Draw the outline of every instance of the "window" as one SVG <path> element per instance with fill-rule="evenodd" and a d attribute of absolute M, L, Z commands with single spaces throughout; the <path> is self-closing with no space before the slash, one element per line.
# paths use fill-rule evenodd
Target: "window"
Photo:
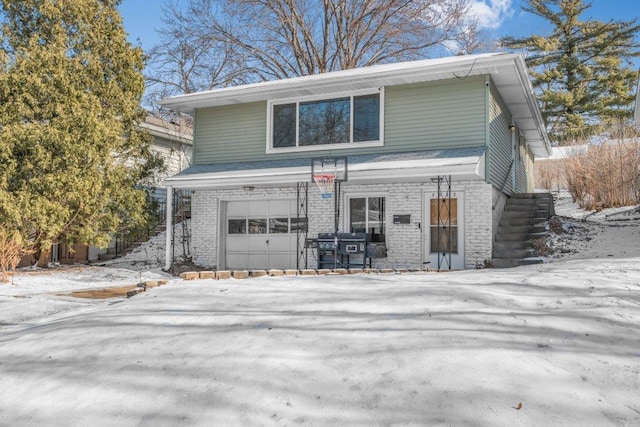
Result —
<path fill-rule="evenodd" d="M 458 215 L 457 202 L 455 197 L 450 199 L 430 199 L 430 245 L 432 253 L 442 252 L 443 253 L 458 253 L 458 224 L 457 219 Z M 440 216 L 440 221 L 437 220 Z"/>
<path fill-rule="evenodd" d="M 299 231 L 303 232 L 307 232 L 308 230 L 307 218 L 300 217 L 300 218 L 295 217 L 291 217 L 290 222 L 291 220 L 291 233 L 296 233 Z"/>
<path fill-rule="evenodd" d="M 354 142 L 370 141 L 379 140 L 380 116 L 380 100 L 378 94 L 354 97 L 354 119 L 353 138 Z"/>
<path fill-rule="evenodd" d="M 269 149 L 325 149 L 327 145 L 332 145 L 332 149 L 340 145 L 345 147 L 352 143 L 381 143 L 381 93 L 376 92 L 324 99 L 314 99 L 270 104 L 271 129 Z"/>
<path fill-rule="evenodd" d="M 285 234 L 289 232 L 289 217 L 284 217 L 282 218 L 273 218 L 269 219 L 269 234 Z"/>
<path fill-rule="evenodd" d="M 262 219 L 249 219 L 248 221 L 249 227 L 248 225 L 249 234 L 266 234 L 267 230 L 267 219 L 266 219 L 260 218 Z"/>
<path fill-rule="evenodd" d="M 349 201 L 349 227 L 351 233 L 371 233 L 373 241 L 384 241 L 385 225 L 385 197 L 363 197 L 361 198 L 351 198 Z"/>
<path fill-rule="evenodd" d="M 229 219 L 228 222 L 228 234 L 246 234 L 246 220 L 244 219 Z"/>
<path fill-rule="evenodd" d="M 296 117 L 296 104 L 285 104 L 281 105 L 273 105 L 273 147 L 288 147 L 295 146 L 296 142 L 296 134 L 295 129 Z"/>

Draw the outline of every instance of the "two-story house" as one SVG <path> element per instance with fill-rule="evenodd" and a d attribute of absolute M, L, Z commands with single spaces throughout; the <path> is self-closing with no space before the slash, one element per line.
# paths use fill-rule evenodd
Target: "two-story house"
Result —
<path fill-rule="evenodd" d="M 192 189 L 192 251 L 195 264 L 223 269 L 316 268 L 320 251 L 312 239 L 323 233 L 366 233 L 366 239 L 386 246 L 369 260 L 374 268 L 421 268 L 428 262 L 432 268 L 472 268 L 491 260 L 493 240 L 506 199 L 512 194 L 533 191 L 533 159 L 550 155 L 550 146 L 523 58 L 516 54 L 479 54 L 382 65 L 213 90 L 173 97 L 162 101 L 163 106 L 194 116 L 193 165 L 165 181 L 168 189 Z M 331 196 L 323 195 L 313 182 L 312 173 L 342 179 Z"/>

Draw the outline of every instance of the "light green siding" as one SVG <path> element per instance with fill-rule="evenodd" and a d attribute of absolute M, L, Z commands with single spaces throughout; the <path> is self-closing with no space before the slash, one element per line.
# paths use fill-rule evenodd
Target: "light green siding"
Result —
<path fill-rule="evenodd" d="M 480 146 L 486 145 L 485 106 L 485 93 L 484 76 L 465 79 L 455 79 L 437 82 L 385 87 L 385 100 L 384 147 L 358 148 L 357 143 L 353 144 L 354 148 L 287 153 L 266 153 L 267 125 L 267 102 L 260 102 L 222 107 L 198 109 L 195 115 L 194 150 L 194 164 L 205 164 L 292 158 L 394 152 Z"/>
<path fill-rule="evenodd" d="M 385 130 L 385 148 L 397 151 L 485 146 L 485 99 L 483 78 L 473 78 L 466 80 L 450 80 L 426 84 L 391 87 L 386 89 Z"/>
<path fill-rule="evenodd" d="M 512 180 L 510 171 L 510 167 L 512 162 L 512 136 L 509 127 L 511 123 L 511 117 L 506 106 L 494 86 L 491 84 L 490 91 L 489 114 L 489 126 L 490 130 L 488 154 L 488 166 L 487 181 L 500 190 L 504 185 L 503 191 L 508 194 L 511 194 Z"/>
<path fill-rule="evenodd" d="M 195 119 L 194 142 L 194 164 L 205 164 L 222 163 L 232 161 L 243 161 L 258 160 L 264 157 L 266 146 L 266 101 L 245 104 L 201 109 L 196 110 Z"/>
<path fill-rule="evenodd" d="M 495 87 L 491 84 L 490 95 L 489 116 L 490 130 L 488 156 L 488 168 L 487 181 L 508 194 L 512 193 L 512 172 L 510 168 L 512 161 L 512 138 L 509 126 L 512 120 L 507 108 Z M 515 168 L 516 184 L 515 193 L 533 192 L 533 155 L 525 140 L 521 135 L 517 133 L 516 142 L 516 149 Z"/>

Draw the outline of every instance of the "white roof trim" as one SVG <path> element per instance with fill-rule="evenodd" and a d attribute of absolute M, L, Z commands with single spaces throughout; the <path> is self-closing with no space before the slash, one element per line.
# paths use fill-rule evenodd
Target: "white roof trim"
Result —
<path fill-rule="evenodd" d="M 535 157 L 548 157 L 551 148 L 523 58 L 520 54 L 506 53 L 492 53 L 475 55 L 459 56 L 379 65 L 274 81 L 263 82 L 177 96 L 161 100 L 160 104 L 172 110 L 192 114 L 194 109 L 313 95 L 319 95 L 405 84 L 484 75 L 490 75 L 496 87 L 513 115 L 516 124 L 531 147 Z"/>
<path fill-rule="evenodd" d="M 450 175 L 462 180 L 484 180 L 484 153 L 480 156 L 474 156 L 438 159 L 400 160 L 363 163 L 349 165 L 348 176 L 348 181 L 352 183 L 371 183 L 409 181 L 422 182 L 426 179 L 443 175 Z M 290 167 L 286 168 L 255 169 L 251 170 L 179 175 L 165 179 L 163 184 L 172 186 L 178 189 L 182 188 L 195 190 L 204 189 L 243 188 L 243 186 L 264 187 L 294 185 L 299 182 L 310 181 L 310 167 Z"/>

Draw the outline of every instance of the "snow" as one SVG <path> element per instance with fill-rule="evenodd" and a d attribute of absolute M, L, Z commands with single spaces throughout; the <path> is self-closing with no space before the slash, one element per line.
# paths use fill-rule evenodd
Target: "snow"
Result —
<path fill-rule="evenodd" d="M 566 260 L 573 259 L 624 258 L 640 256 L 640 206 L 625 207 L 608 209 L 601 211 L 585 211 L 572 202 L 571 197 L 567 192 L 555 193 L 555 212 L 561 219 L 562 227 L 565 232 L 559 235 L 551 234 L 549 244 L 557 252 L 550 257 L 549 261 L 560 259 Z"/>
<path fill-rule="evenodd" d="M 640 425 L 640 254 L 635 236 L 640 228 L 631 212 L 586 213 L 560 197 L 556 209 L 566 214 L 561 222 L 582 227 L 574 236 L 559 235 L 571 252 L 550 257 L 545 264 L 508 269 L 466 270 L 457 272 L 303 277 L 266 277 L 226 281 L 170 279 L 168 284 L 127 299 L 86 300 L 63 295 L 71 290 L 130 284 L 167 275 L 138 263 L 139 271 L 108 267 L 78 267 L 19 272 L 10 285 L 0 285 L 0 425 L 108 425 L 133 426 L 214 425 L 536 425 Z M 618 247 L 591 248 L 614 241 Z"/>
<path fill-rule="evenodd" d="M 129 253 L 122 257 L 107 261 L 101 262 L 100 265 L 132 270 L 146 270 L 151 269 L 157 271 L 165 266 L 165 262 L 166 232 L 161 232 L 140 246 L 135 248 Z M 190 220 L 186 220 L 174 225 L 175 259 L 179 261 L 184 261 L 182 242 L 183 240 L 183 232 L 185 228 L 190 230 Z"/>

